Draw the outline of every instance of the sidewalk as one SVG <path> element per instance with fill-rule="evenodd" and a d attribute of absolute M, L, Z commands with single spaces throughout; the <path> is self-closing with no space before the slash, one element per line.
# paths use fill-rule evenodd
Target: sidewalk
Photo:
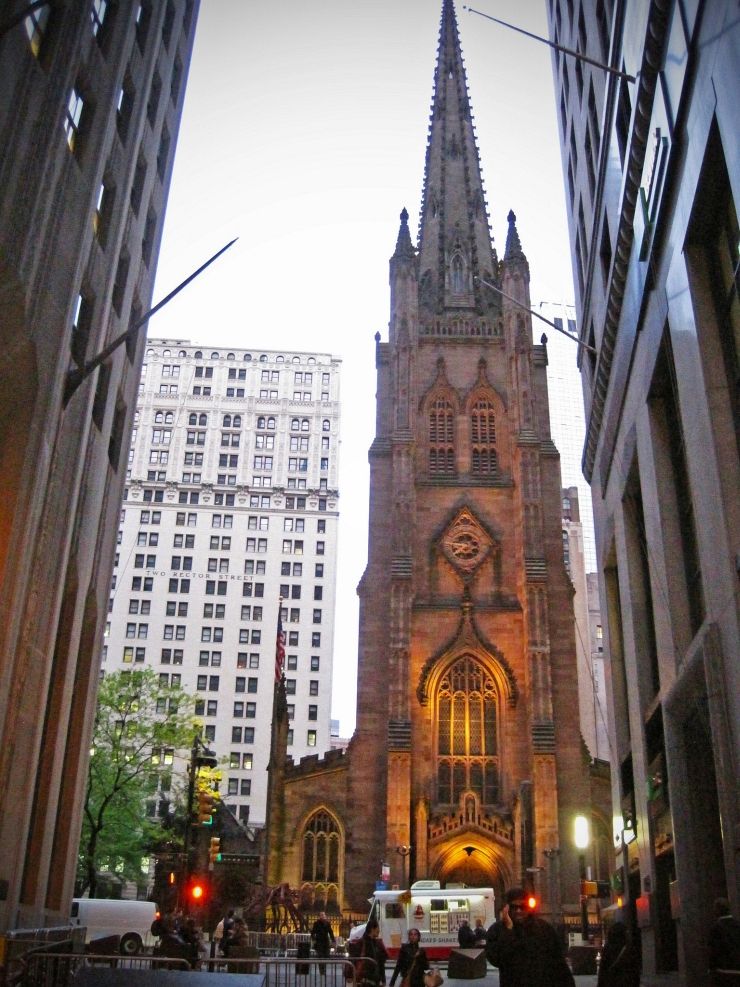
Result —
<path fill-rule="evenodd" d="M 489 966 L 487 974 L 485 978 L 473 980 L 445 978 L 450 987 L 499 987 L 499 975 L 497 970 Z M 597 977 L 594 973 L 593 975 L 585 975 L 575 976 L 575 982 L 578 987 L 596 987 Z M 444 967 L 441 972 L 446 975 Z"/>

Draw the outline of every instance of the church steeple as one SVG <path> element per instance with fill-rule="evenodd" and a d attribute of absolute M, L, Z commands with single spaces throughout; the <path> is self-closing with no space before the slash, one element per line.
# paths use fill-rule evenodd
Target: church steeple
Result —
<path fill-rule="evenodd" d="M 425 309 L 439 313 L 447 309 L 468 309 L 495 314 L 500 306 L 498 299 L 479 285 L 475 278 L 496 279 L 497 265 L 493 251 L 466 79 L 453 0 L 443 0 L 442 14 L 426 160 L 419 234 L 420 303 Z"/>

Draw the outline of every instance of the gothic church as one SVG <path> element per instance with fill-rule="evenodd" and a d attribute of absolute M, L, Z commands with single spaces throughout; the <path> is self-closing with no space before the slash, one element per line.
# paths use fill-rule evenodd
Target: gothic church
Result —
<path fill-rule="evenodd" d="M 545 345 L 533 346 L 527 262 L 511 211 L 503 260 L 493 250 L 453 1 L 443 4 L 417 248 L 412 243 L 405 209 L 390 266 L 391 299 L 388 342 L 376 337 L 377 399 L 376 435 L 369 452 L 371 474 L 368 562 L 359 586 L 360 606 L 357 727 L 348 749 L 291 763 L 282 758 L 271 788 L 268 881 L 286 881 L 321 907 L 362 910 L 385 862 L 393 885 L 424 878 L 494 886 L 497 894 L 547 864 L 544 851 L 559 848 L 557 880 L 549 882 L 552 910 L 564 899 L 577 900 L 577 861 L 570 837 L 575 814 L 588 811 L 588 773 L 580 743 L 571 588 L 563 563 L 559 455 L 549 435 Z"/>

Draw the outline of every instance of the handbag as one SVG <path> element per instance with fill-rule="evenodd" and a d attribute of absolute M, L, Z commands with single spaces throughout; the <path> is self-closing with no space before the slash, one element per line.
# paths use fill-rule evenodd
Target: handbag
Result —
<path fill-rule="evenodd" d="M 443 978 L 436 967 L 432 967 L 429 971 L 425 972 L 424 979 L 425 987 L 440 987 L 444 982 Z"/>

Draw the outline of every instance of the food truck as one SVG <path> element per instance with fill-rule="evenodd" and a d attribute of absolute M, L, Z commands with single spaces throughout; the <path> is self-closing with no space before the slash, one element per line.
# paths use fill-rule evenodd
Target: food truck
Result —
<path fill-rule="evenodd" d="M 494 892 L 492 888 L 470 888 L 463 886 L 441 888 L 439 881 L 426 880 L 414 883 L 409 890 L 376 890 L 369 900 L 371 905 L 370 917 L 376 918 L 380 926 L 380 934 L 391 958 L 396 958 L 402 943 L 407 942 L 408 928 L 418 928 L 422 934 L 421 942 L 430 960 L 448 960 L 451 948 L 458 948 L 458 931 L 463 919 L 467 919 L 471 928 L 475 928 L 477 918 L 481 919 L 486 930 L 495 920 Z"/>

